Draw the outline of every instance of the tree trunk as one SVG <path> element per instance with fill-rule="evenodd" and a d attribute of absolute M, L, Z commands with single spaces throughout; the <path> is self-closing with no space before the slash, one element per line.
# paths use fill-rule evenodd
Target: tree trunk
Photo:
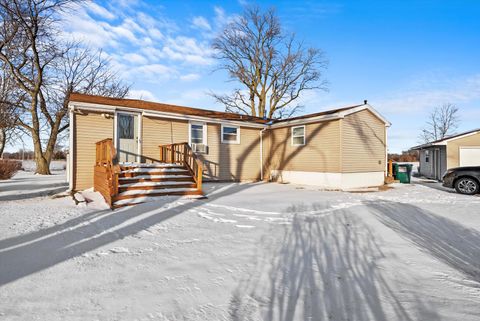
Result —
<path fill-rule="evenodd" d="M 50 168 L 49 170 L 50 164 L 50 159 L 46 158 L 42 150 L 42 147 L 39 135 L 34 131 L 32 131 L 32 135 L 34 148 L 34 152 L 36 165 L 36 169 L 35 173 L 45 175 L 51 175 Z"/>
<path fill-rule="evenodd" d="M 0 132 L 0 158 L 3 158 L 3 154 L 6 142 L 6 133 L 4 129 L 1 129 Z"/>
<path fill-rule="evenodd" d="M 51 175 L 50 169 L 49 168 L 50 162 L 42 156 L 38 157 L 39 156 L 35 157 L 36 167 L 36 173 L 38 174 L 47 175 Z"/>

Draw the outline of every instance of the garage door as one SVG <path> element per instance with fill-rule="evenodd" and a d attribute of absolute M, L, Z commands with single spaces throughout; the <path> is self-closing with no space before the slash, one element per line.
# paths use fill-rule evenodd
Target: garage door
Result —
<path fill-rule="evenodd" d="M 460 150 L 460 161 L 459 159 L 460 166 L 480 166 L 480 147 L 469 148 L 467 147 L 461 147 Z"/>

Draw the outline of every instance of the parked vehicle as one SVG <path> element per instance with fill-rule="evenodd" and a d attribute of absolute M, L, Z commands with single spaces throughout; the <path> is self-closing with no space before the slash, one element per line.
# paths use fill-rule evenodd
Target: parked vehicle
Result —
<path fill-rule="evenodd" d="M 459 167 L 450 169 L 446 171 L 442 178 L 443 186 L 451 188 L 455 188 L 456 192 L 463 194 L 472 195 L 476 194 L 480 192 L 480 166 L 474 166 L 470 167 Z"/>

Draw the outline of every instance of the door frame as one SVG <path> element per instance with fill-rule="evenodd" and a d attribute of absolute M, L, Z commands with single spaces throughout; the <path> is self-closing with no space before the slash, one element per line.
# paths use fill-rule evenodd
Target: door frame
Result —
<path fill-rule="evenodd" d="M 441 178 L 442 173 L 441 172 L 441 152 L 440 148 L 435 148 L 434 151 L 434 163 L 433 161 L 434 167 L 434 175 L 435 179 L 440 180 Z"/>
<path fill-rule="evenodd" d="M 114 146 L 117 151 L 118 149 L 118 140 L 119 142 L 118 135 L 118 114 L 124 114 L 137 116 L 138 122 L 137 131 L 138 129 L 137 151 L 136 162 L 140 162 L 141 160 L 142 142 L 142 114 L 141 112 L 119 111 L 115 110 L 114 115 Z"/>

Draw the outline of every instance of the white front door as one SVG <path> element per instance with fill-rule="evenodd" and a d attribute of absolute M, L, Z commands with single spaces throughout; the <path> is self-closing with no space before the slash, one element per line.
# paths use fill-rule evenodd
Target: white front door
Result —
<path fill-rule="evenodd" d="M 139 118 L 138 114 L 124 113 L 117 113 L 117 153 L 119 162 L 139 162 L 138 148 L 139 150 L 139 139 L 138 134 L 139 130 Z"/>
<path fill-rule="evenodd" d="M 459 165 L 462 166 L 480 166 L 480 147 L 460 147 L 459 156 Z"/>

